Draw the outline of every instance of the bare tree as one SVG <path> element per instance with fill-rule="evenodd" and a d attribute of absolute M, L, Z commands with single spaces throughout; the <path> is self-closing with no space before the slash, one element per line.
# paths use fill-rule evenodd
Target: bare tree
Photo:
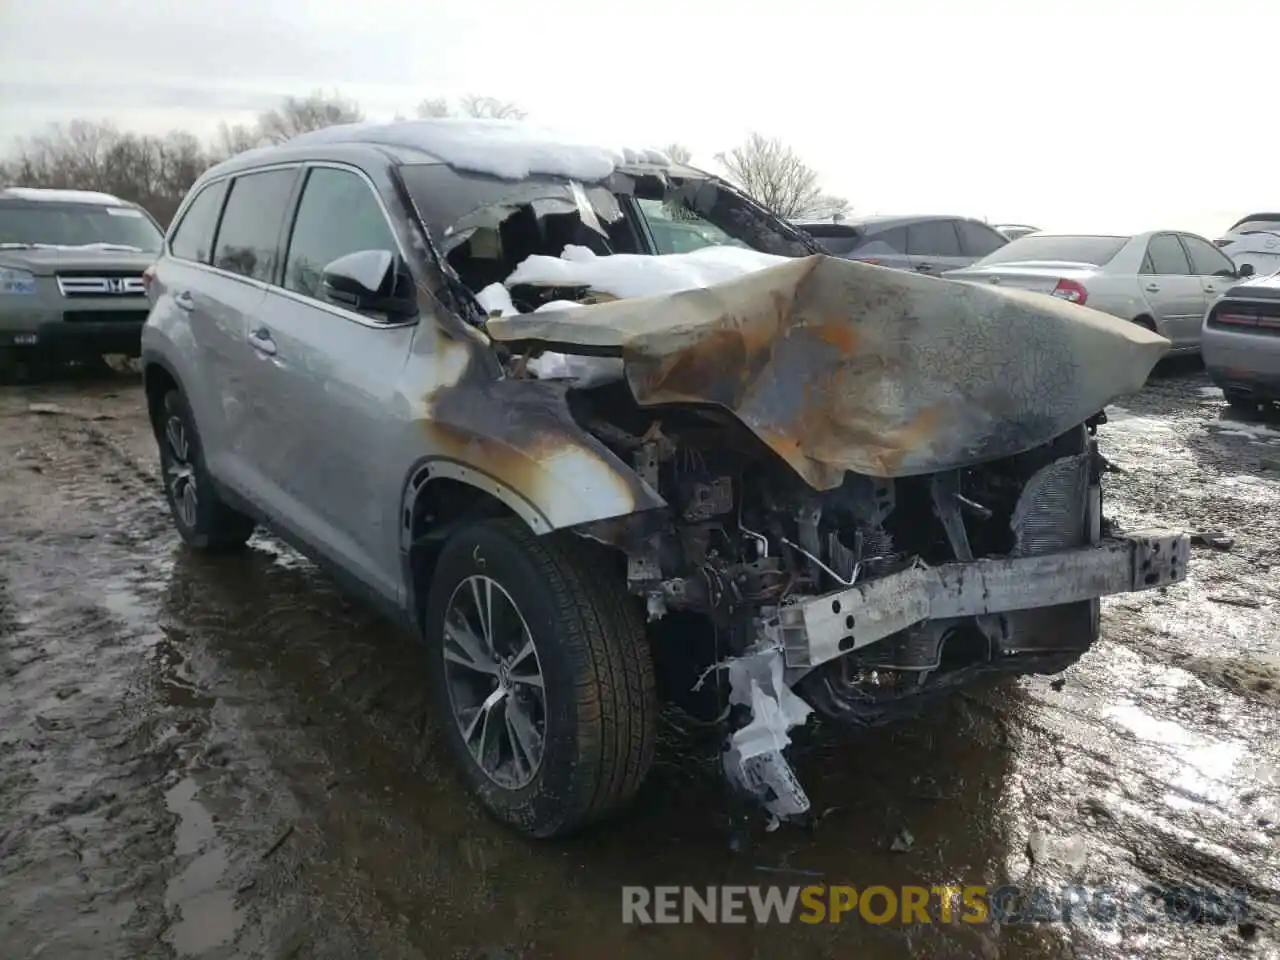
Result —
<path fill-rule="evenodd" d="M 686 146 L 678 142 L 673 142 L 663 148 L 662 152 L 675 163 L 688 164 L 692 158 L 692 151 Z"/>
<path fill-rule="evenodd" d="M 212 154 L 217 162 L 264 144 L 264 140 L 257 127 L 243 124 L 230 125 L 224 121 L 220 124 L 212 145 Z"/>
<path fill-rule="evenodd" d="M 466 117 L 488 119 L 524 120 L 527 116 L 527 112 L 513 103 L 492 97 L 469 94 L 460 98 L 456 107 L 452 107 L 445 98 L 430 98 L 422 100 L 416 108 L 417 116 L 423 119 L 457 117 Z"/>
<path fill-rule="evenodd" d="M 358 104 L 337 94 L 327 95 L 320 90 L 303 97 L 288 96 L 280 107 L 261 113 L 258 122 L 258 131 L 262 139 L 271 144 L 282 143 L 299 134 L 339 124 L 363 121 L 364 115 Z"/>
<path fill-rule="evenodd" d="M 6 182 L 33 187 L 85 189 L 106 192 L 137 203 L 150 211 L 163 224 L 169 220 L 192 183 L 208 166 L 212 158 L 193 134 L 176 130 L 163 137 L 121 132 L 110 123 L 76 120 L 66 126 L 53 125 L 43 133 L 17 141 L 10 161 L 4 165 L 3 177 Z"/>
<path fill-rule="evenodd" d="M 716 154 L 716 160 L 726 168 L 731 179 L 756 200 L 785 219 L 828 219 L 845 214 L 851 206 L 847 200 L 824 193 L 819 186 L 817 172 L 802 161 L 796 153 L 779 139 L 752 133 L 745 142 L 727 153 Z"/>
<path fill-rule="evenodd" d="M 451 116 L 452 112 L 447 101 L 443 98 L 423 99 L 416 108 L 416 114 L 421 119 L 445 118 Z"/>

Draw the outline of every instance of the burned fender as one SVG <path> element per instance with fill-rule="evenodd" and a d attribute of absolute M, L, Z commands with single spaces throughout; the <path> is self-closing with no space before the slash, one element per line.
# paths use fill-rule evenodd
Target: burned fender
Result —
<path fill-rule="evenodd" d="M 629 515 L 666 506 L 666 501 L 615 454 L 574 422 L 566 403 L 567 384 L 523 379 L 493 379 L 465 376 L 455 384 L 438 389 L 426 399 L 427 409 L 420 423 L 429 453 L 425 460 L 431 479 L 441 477 L 468 483 L 503 501 L 538 533 Z"/>
<path fill-rule="evenodd" d="M 1089 418 L 1118 396 L 1140 389 L 1169 341 L 1132 324 L 1039 294 L 937 279 L 824 256 L 813 256 L 779 265 L 710 287 L 560 311 L 490 319 L 487 332 L 495 341 L 581 355 L 622 357 L 628 386 L 641 406 L 681 403 L 714 404 L 728 409 L 816 489 L 834 489 L 848 470 L 885 479 L 952 469 L 1031 450 Z"/>

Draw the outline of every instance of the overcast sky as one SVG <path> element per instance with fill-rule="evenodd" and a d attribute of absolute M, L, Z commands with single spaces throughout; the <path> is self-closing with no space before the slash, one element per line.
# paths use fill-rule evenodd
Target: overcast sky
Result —
<path fill-rule="evenodd" d="M 129 0 L 0 0 L 0 138 L 38 131 L 46 123 L 91 116 L 156 134 L 178 126 L 206 135 L 222 120 L 245 121 L 286 94 L 335 89 L 359 101 L 372 119 L 410 112 L 419 99 L 475 93 L 516 101 L 536 120 L 580 130 L 610 143 L 645 146 L 682 141 L 702 166 L 753 130 L 784 138 L 821 174 L 825 185 L 864 213 L 958 213 L 1055 229 L 1121 231 L 1174 227 L 1215 235 L 1242 213 L 1280 207 L 1280 178 L 1269 167 L 1280 136 L 1274 120 L 1277 67 L 1254 43 L 1280 34 L 1280 3 L 1275 0 L 964 0 L 648 0 L 636 4 L 595 0 L 413 0 Z"/>

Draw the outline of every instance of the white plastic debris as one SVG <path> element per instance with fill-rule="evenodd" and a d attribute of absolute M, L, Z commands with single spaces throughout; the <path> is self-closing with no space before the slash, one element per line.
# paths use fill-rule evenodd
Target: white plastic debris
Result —
<path fill-rule="evenodd" d="M 579 387 L 587 388 L 621 379 L 624 365 L 620 359 L 573 356 L 554 352 L 545 352 L 527 362 L 527 370 L 540 379 L 573 379 Z M 506 288 L 499 282 L 484 287 L 475 297 L 488 315 L 512 316 L 518 313 Z M 538 308 L 537 313 L 569 309 L 580 309 L 582 305 L 572 301 L 551 301 Z"/>
<path fill-rule="evenodd" d="M 782 654 L 776 649 L 770 649 L 727 661 L 730 685 L 729 703 L 749 705 L 753 714 L 750 722 L 733 733 L 723 757 L 725 773 L 731 783 L 758 799 L 773 817 L 782 819 L 799 815 L 809 810 L 810 801 L 782 752 L 791 742 L 788 731 L 806 721 L 812 709 L 784 683 Z"/>

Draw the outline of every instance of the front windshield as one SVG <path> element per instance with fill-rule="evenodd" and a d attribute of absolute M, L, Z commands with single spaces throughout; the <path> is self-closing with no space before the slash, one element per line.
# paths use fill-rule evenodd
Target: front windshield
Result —
<path fill-rule="evenodd" d="M 1035 234 L 1013 240 L 977 262 L 975 266 L 1020 262 L 1064 262 L 1088 264 L 1100 266 L 1109 262 L 1123 247 L 1129 238 L 1106 236 L 1062 236 Z"/>
<path fill-rule="evenodd" d="M 637 205 L 647 225 L 657 251 L 661 254 L 685 253 L 706 247 L 728 245 L 750 249 L 748 244 L 731 236 L 719 227 L 686 206 L 661 200 L 641 198 L 637 200 Z"/>
<path fill-rule="evenodd" d="M 743 198 L 740 194 L 710 177 L 674 177 L 663 171 L 620 171 L 600 183 L 580 183 L 563 178 L 535 176 L 516 182 L 460 171 L 443 164 L 406 164 L 398 170 L 441 254 L 445 256 L 461 281 L 474 293 L 507 279 L 530 255 L 561 257 L 567 246 L 583 246 L 600 257 L 615 254 L 678 254 L 713 246 L 733 246 L 781 256 L 803 257 L 819 249 L 803 234 Z"/>
<path fill-rule="evenodd" d="M 74 203 L 32 202 L 0 202 L 0 247 L 82 247 L 103 246 L 156 253 L 161 249 L 162 236 L 155 225 L 144 213 L 134 207 Z"/>

